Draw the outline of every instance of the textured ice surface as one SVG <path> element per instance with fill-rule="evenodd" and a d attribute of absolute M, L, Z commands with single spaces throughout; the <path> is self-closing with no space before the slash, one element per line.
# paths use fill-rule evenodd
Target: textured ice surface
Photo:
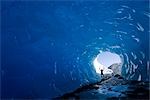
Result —
<path fill-rule="evenodd" d="M 69 2 L 65 1 L 61 2 L 57 1 L 42 1 L 38 2 L 34 1 L 15 1 L 11 2 L 7 0 L 1 2 L 1 48 L 2 46 L 1 54 L 2 62 L 1 60 L 2 86 L 2 97 L 10 99 L 17 98 L 49 98 L 57 96 L 73 90 L 80 86 L 89 82 L 91 83 L 102 79 L 97 75 L 93 65 L 93 60 L 99 53 L 99 51 L 108 51 L 119 54 L 124 61 L 122 72 L 123 76 L 128 79 L 138 80 L 139 79 L 144 81 L 148 80 L 150 70 L 149 65 L 149 52 L 148 48 L 149 36 L 150 31 L 148 26 L 149 14 L 148 1 L 120 1 L 116 2 L 112 1 L 95 1 L 91 2 L 87 1 L 75 1 Z"/>

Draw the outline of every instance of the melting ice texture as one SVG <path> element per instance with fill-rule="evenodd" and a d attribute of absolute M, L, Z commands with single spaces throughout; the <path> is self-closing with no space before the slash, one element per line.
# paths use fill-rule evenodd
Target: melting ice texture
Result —
<path fill-rule="evenodd" d="M 92 2 L 76 1 L 69 2 L 65 1 L 64 2 L 54 1 L 43 1 L 38 2 L 34 1 L 21 1 L 23 2 L 15 1 L 11 2 L 7 1 L 2 2 L 1 16 L 2 28 L 1 34 L 2 44 L 2 54 L 1 52 L 2 60 L 1 70 L 2 80 L 2 98 L 52 98 L 73 90 L 82 85 L 100 80 L 95 71 L 92 63 L 94 59 L 99 52 L 108 51 L 116 53 L 120 55 L 124 61 L 122 69 L 122 73 L 126 79 L 147 81 L 148 79 L 150 68 L 148 44 L 149 42 L 149 35 L 150 31 L 148 28 L 148 22 L 150 14 L 148 5 L 148 1 L 123 1 L 114 2 L 106 0 L 107 1 L 96 1 Z"/>

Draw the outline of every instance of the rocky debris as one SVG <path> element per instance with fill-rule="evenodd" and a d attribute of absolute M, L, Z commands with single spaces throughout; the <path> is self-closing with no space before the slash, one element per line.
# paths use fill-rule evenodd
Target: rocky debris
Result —
<path fill-rule="evenodd" d="M 127 92 L 126 90 L 126 95 L 130 98 L 134 99 L 138 99 L 143 100 L 144 99 L 145 100 L 149 100 L 150 98 L 149 99 L 150 93 L 150 86 L 149 88 L 150 84 L 149 82 L 135 81 L 130 81 L 128 82 L 129 86 Z"/>
<path fill-rule="evenodd" d="M 149 87 L 150 83 L 149 82 L 135 81 L 128 81 L 124 79 L 124 78 L 117 74 L 117 75 L 110 77 L 104 77 L 100 82 L 94 83 L 88 85 L 82 86 L 77 89 L 74 91 L 63 95 L 63 96 L 55 98 L 56 99 L 86 99 L 90 99 L 111 100 L 117 99 L 122 100 L 129 100 L 138 99 L 142 100 L 144 99 L 148 100 L 149 98 L 149 92 L 150 88 Z"/>
<path fill-rule="evenodd" d="M 100 88 L 99 87 L 99 85 L 96 84 L 92 86 L 95 88 L 96 89 Z"/>
<path fill-rule="evenodd" d="M 112 70 L 114 75 L 117 75 L 115 74 L 121 75 L 121 63 L 116 63 L 114 64 L 110 65 L 112 66 L 107 67 Z"/>
<path fill-rule="evenodd" d="M 101 82 L 100 85 L 105 85 L 106 86 L 106 85 L 112 85 L 112 86 L 115 86 L 115 85 L 121 85 L 122 84 L 123 85 L 127 84 L 127 81 L 122 77 L 120 75 L 117 74 L 116 76 L 113 76 L 110 78 L 106 80 Z M 117 76 L 117 77 L 116 77 Z"/>
<path fill-rule="evenodd" d="M 78 95 L 83 92 L 88 91 L 95 89 L 95 90 L 99 89 L 99 85 L 100 87 L 99 83 L 101 83 L 101 82 L 106 80 L 110 78 L 111 77 L 103 79 L 99 82 L 93 83 L 86 85 L 81 86 L 74 91 L 69 93 L 67 93 L 59 97 L 54 98 L 52 98 L 57 100 L 60 99 L 66 99 L 75 98 L 75 99 L 80 97 Z"/>

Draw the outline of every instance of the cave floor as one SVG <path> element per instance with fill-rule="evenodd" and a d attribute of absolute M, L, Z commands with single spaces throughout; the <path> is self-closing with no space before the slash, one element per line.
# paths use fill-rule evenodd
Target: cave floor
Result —
<path fill-rule="evenodd" d="M 103 100 L 149 100 L 150 90 L 150 84 L 149 82 L 135 81 L 128 81 L 126 80 L 122 77 L 118 75 L 114 75 L 116 76 L 108 77 L 103 79 L 99 82 L 86 85 L 80 87 L 74 91 L 69 93 L 67 93 L 61 96 L 62 97 L 57 97 L 56 99 L 68 99 L 70 100 L 75 99 L 88 100 L 86 99 Z"/>

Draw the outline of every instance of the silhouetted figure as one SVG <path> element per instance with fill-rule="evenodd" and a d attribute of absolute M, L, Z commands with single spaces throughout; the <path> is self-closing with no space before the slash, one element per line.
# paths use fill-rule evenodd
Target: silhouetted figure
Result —
<path fill-rule="evenodd" d="M 102 78 L 104 75 L 103 73 L 103 69 L 100 69 L 101 73 Z"/>
<path fill-rule="evenodd" d="M 104 75 L 103 72 L 102 68 L 101 71 L 101 75 Z"/>

